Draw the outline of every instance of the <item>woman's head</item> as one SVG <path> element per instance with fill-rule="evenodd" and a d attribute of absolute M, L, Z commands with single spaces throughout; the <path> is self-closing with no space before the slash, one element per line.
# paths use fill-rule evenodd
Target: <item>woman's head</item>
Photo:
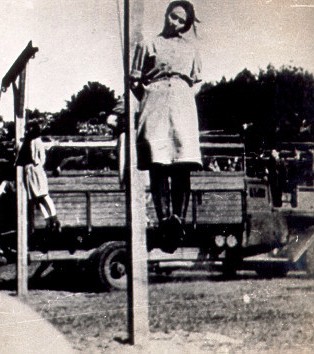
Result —
<path fill-rule="evenodd" d="M 166 11 L 165 16 L 165 23 L 163 32 L 167 35 L 172 36 L 178 35 L 180 33 L 184 33 L 190 30 L 190 29 L 195 22 L 199 22 L 195 14 L 194 6 L 189 1 L 183 0 L 179 0 L 175 1 L 172 1 L 169 5 Z"/>
<path fill-rule="evenodd" d="M 31 139 L 33 139 L 39 137 L 41 133 L 41 129 L 39 123 L 36 121 L 30 121 L 32 122 L 28 122 L 26 126 L 26 136 Z"/>

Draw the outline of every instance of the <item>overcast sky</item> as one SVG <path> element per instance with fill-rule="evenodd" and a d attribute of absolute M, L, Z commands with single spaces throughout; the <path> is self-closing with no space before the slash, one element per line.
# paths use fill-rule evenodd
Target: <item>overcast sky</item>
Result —
<path fill-rule="evenodd" d="M 123 0 L 1 0 L 0 15 L 0 44 L 1 48 L 0 65 L 0 76 L 3 77 L 14 61 L 30 40 L 40 49 L 35 58 L 30 61 L 28 72 L 26 106 L 31 109 L 37 108 L 41 111 L 56 112 L 65 107 L 65 101 L 75 94 L 89 81 L 98 81 L 114 89 L 118 95 L 123 92 L 123 77 L 117 1 L 123 17 Z M 203 53 L 204 81 L 219 81 L 223 75 L 229 80 L 246 67 L 256 74 L 270 63 L 277 68 L 283 65 L 296 65 L 314 73 L 314 0 L 194 0 L 196 11 L 201 23 L 198 27 L 201 49 Z M 157 33 L 162 29 L 164 12 L 169 0 L 144 0 L 145 8 L 143 30 L 145 36 Z M 12 89 L 1 95 L 0 114 L 8 120 L 13 119 L 13 105 Z"/>

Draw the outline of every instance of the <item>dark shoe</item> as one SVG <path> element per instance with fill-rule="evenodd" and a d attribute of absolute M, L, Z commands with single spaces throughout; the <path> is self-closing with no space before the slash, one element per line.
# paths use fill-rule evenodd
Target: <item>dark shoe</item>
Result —
<path fill-rule="evenodd" d="M 165 218 L 160 222 L 159 226 L 160 240 L 159 240 L 160 245 L 159 247 L 163 252 L 173 254 L 177 248 L 177 245 L 175 244 L 171 234 L 170 222 L 170 218 Z"/>
<path fill-rule="evenodd" d="M 66 238 L 66 245 L 67 249 L 72 256 L 77 250 L 80 246 L 80 242 L 78 238 L 76 237 L 72 237 L 69 235 L 65 235 L 69 237 Z"/>
<path fill-rule="evenodd" d="M 52 217 L 48 217 L 50 218 L 45 219 L 46 225 L 46 227 L 45 227 L 48 232 L 50 232 L 52 228 L 53 222 L 53 221 Z"/>
<path fill-rule="evenodd" d="M 58 241 L 57 236 L 60 235 L 61 231 L 62 231 L 60 222 L 58 221 L 57 216 L 53 216 L 46 219 L 46 232 L 45 232 L 43 241 L 42 246 L 40 249 L 42 253 L 47 253 L 49 249 L 51 249 L 55 248 L 58 243 Z"/>
<path fill-rule="evenodd" d="M 43 237 L 42 242 L 40 244 L 39 251 L 45 254 L 47 254 L 49 250 L 50 246 L 50 239 L 49 234 L 48 232 L 43 235 Z"/>
<path fill-rule="evenodd" d="M 173 254 L 182 243 L 184 239 L 185 234 L 184 227 L 181 220 L 178 216 L 174 214 L 168 218 L 162 221 L 160 225 L 161 238 L 161 242 L 160 249 L 164 252 Z"/>
<path fill-rule="evenodd" d="M 46 220 L 46 230 L 50 232 L 55 234 L 56 233 L 61 233 L 62 230 L 60 222 L 57 217 L 56 215 L 54 216 L 52 216 L 47 219 Z"/>
<path fill-rule="evenodd" d="M 61 225 L 56 215 L 55 216 L 49 217 L 50 218 L 46 220 L 46 227 L 47 231 L 48 231 L 52 234 L 60 234 L 62 230 Z"/>
<path fill-rule="evenodd" d="M 53 221 L 52 228 L 52 232 L 55 233 L 60 234 L 62 231 L 61 225 L 58 219 L 56 219 Z"/>

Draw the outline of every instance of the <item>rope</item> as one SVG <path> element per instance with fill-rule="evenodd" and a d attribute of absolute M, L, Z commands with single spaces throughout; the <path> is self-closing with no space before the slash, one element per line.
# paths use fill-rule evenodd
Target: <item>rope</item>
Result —
<path fill-rule="evenodd" d="M 118 25 L 119 29 L 120 45 L 121 49 L 122 59 L 124 56 L 124 51 L 123 38 L 122 31 L 121 14 L 119 0 L 116 0 L 117 10 Z"/>
<path fill-rule="evenodd" d="M 26 92 L 25 99 L 24 108 L 24 112 L 26 112 L 26 109 L 29 109 L 30 95 L 29 91 L 30 85 L 30 80 L 31 74 L 30 70 L 31 66 L 29 62 L 27 62 L 25 70 L 26 70 L 26 76 L 25 81 L 26 79 L 26 89 L 25 87 Z M 25 124 L 28 117 L 25 114 Z"/>

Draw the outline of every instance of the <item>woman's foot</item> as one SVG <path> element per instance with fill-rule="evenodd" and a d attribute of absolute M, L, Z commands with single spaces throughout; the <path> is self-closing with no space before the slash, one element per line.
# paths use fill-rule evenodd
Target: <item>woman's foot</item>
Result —
<path fill-rule="evenodd" d="M 60 222 L 57 218 L 58 217 L 54 217 L 52 225 L 52 232 L 55 233 L 60 234 L 62 230 Z"/>
<path fill-rule="evenodd" d="M 61 233 L 62 230 L 60 222 L 57 217 L 56 215 L 54 216 L 52 216 L 47 219 L 46 220 L 46 228 L 50 233 L 57 234 Z"/>
<path fill-rule="evenodd" d="M 161 238 L 161 242 L 160 249 L 167 253 L 174 253 L 176 250 L 182 243 L 184 239 L 185 233 L 184 227 L 181 219 L 177 215 L 173 214 L 168 218 L 162 220 L 160 224 Z"/>
<path fill-rule="evenodd" d="M 56 236 L 60 234 L 62 230 L 61 225 L 57 217 L 58 216 L 52 216 L 46 219 L 46 231 L 48 231 L 44 234 L 44 238 L 42 241 L 41 251 L 46 254 L 49 250 L 54 248 L 58 242 Z"/>

